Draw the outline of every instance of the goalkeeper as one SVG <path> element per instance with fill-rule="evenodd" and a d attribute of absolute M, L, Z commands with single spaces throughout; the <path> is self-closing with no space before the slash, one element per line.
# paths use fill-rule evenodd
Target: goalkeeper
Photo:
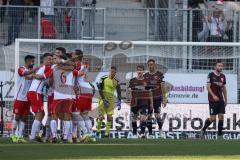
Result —
<path fill-rule="evenodd" d="M 117 106 L 119 111 L 121 108 L 121 90 L 119 82 L 116 78 L 116 74 L 117 68 L 114 66 L 112 66 L 110 70 L 110 72 L 108 76 L 106 76 L 102 77 L 99 83 L 97 84 L 100 96 L 99 98 L 98 107 L 99 116 L 97 120 L 97 134 L 96 132 L 97 137 L 99 137 L 102 123 L 103 118 L 104 120 L 104 115 L 107 114 L 107 121 L 106 125 L 105 138 L 109 138 L 110 136 L 110 130 L 113 119 L 114 110 L 115 106 L 115 97 L 114 92 L 117 91 L 117 100 L 118 98 Z"/>

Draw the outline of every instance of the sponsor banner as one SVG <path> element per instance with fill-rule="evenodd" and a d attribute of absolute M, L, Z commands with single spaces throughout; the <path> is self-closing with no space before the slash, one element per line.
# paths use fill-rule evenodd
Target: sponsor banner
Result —
<path fill-rule="evenodd" d="M 207 104 L 168 104 L 166 108 L 161 108 L 161 116 L 163 124 L 163 132 L 164 130 L 163 138 L 168 139 L 192 139 L 199 138 L 200 134 L 200 131 L 204 124 L 204 122 L 209 116 L 209 108 Z M 121 110 L 119 111 L 116 109 L 114 113 L 112 126 L 111 131 L 111 136 L 114 138 L 132 138 L 131 125 L 131 116 L 130 107 L 128 104 L 124 103 Z M 240 116 L 239 112 L 240 108 L 240 105 L 230 104 L 226 107 L 226 111 L 224 123 L 224 134 L 223 138 L 231 140 L 232 139 L 240 139 Z M 207 139 L 217 139 L 217 123 L 213 123 L 208 129 L 208 131 L 205 137 Z M 98 115 L 97 103 L 93 103 L 93 110 L 89 114 L 93 119 L 94 127 L 93 125 L 93 130 L 96 130 L 96 119 Z M 13 117 L 11 109 L 4 108 L 4 119 L 5 123 L 11 123 Z M 157 124 L 153 118 L 153 129 L 154 137 L 152 138 L 159 139 L 160 135 Z M 103 120 L 102 131 L 104 134 L 105 126 L 105 122 Z M 48 115 L 46 112 L 43 124 L 45 124 Z M 47 113 L 46 103 L 44 109 Z M 137 129 L 140 131 L 140 128 Z"/>
<path fill-rule="evenodd" d="M 166 73 L 164 79 L 169 85 L 170 90 L 168 99 L 170 103 L 179 103 L 183 104 L 186 103 L 192 104 L 196 103 L 199 104 L 204 103 L 208 103 L 208 99 L 207 86 L 206 84 L 207 80 L 207 74 L 186 74 L 170 73 Z M 3 97 L 5 101 L 9 100 L 13 100 L 14 96 L 14 85 L 13 72 L 7 71 L 0 71 L 0 74 L 5 76 L 0 77 L 0 81 L 1 81 L 5 84 L 3 88 Z M 237 74 L 226 74 L 227 85 L 228 97 L 228 103 L 237 103 Z M 126 96 L 126 89 L 129 81 L 132 77 L 136 76 L 136 73 L 129 72 L 127 73 L 118 73 L 117 76 L 121 84 L 123 98 Z M 96 83 L 99 82 L 101 77 L 108 74 L 108 72 L 89 72 L 88 76 L 90 81 L 94 84 L 97 90 Z M 94 102 L 97 102 L 97 99 L 94 98 Z M 98 97 L 96 93 L 96 98 Z"/>
<path fill-rule="evenodd" d="M 163 131 L 175 131 L 173 132 L 182 131 L 199 131 L 203 126 L 205 121 L 209 116 L 209 108 L 207 104 L 168 104 L 166 108 L 161 108 L 161 117 L 163 124 Z M 116 108 L 114 113 L 113 118 L 112 130 L 118 130 L 120 131 L 125 130 L 123 131 L 131 130 L 131 115 L 130 108 L 128 104 L 122 104 L 122 108 L 119 112 Z M 226 112 L 224 122 L 224 131 L 229 132 L 240 132 L 240 116 L 239 112 L 240 108 L 240 105 L 229 104 L 226 108 Z M 93 129 L 96 130 L 96 119 L 98 116 L 97 104 L 95 102 L 93 105 L 93 110 L 89 114 L 94 120 L 94 125 Z M 7 108 L 4 108 L 4 122 L 11 122 L 13 117 L 12 111 Z M 208 129 L 210 131 L 217 131 L 217 123 L 213 123 Z M 153 130 L 158 132 L 158 127 L 156 122 L 153 116 Z M 44 109 L 46 113 L 43 122 L 44 125 L 47 118 L 47 113 L 46 102 Z M 105 121 L 103 121 L 102 129 L 105 130 Z"/>
<path fill-rule="evenodd" d="M 170 90 L 168 97 L 169 102 L 171 103 L 175 103 L 186 104 L 186 103 L 193 104 L 198 103 L 196 104 L 208 103 L 207 79 L 208 74 L 185 74 L 171 73 L 167 73 L 163 76 L 165 77 L 164 79 Z M 231 103 L 236 104 L 237 102 L 237 97 L 238 93 L 237 88 L 237 75 L 235 74 L 226 74 L 226 79 L 227 83 L 226 85 L 228 93 L 228 102 Z M 129 73 L 125 74 L 121 73 L 118 73 L 117 77 L 122 84 L 122 89 L 126 89 L 128 84 L 128 82 L 132 77 L 136 76 L 136 73 Z M 95 78 L 95 83 L 99 82 L 100 78 L 103 76 L 109 74 L 106 72 L 100 72 Z M 124 92 L 123 95 L 125 95 Z"/>
<path fill-rule="evenodd" d="M 174 132 L 166 131 L 162 133 L 162 135 L 161 137 L 159 131 L 153 131 L 153 136 L 151 136 L 151 139 L 189 139 L 202 139 L 201 135 L 200 137 L 200 132 L 186 131 L 178 131 Z M 132 131 L 111 131 L 110 133 L 110 137 L 114 139 L 121 139 L 125 138 L 130 139 L 135 139 L 135 137 L 133 135 Z M 236 132 L 225 132 L 223 135 L 223 139 L 228 140 L 239 140 L 240 138 L 240 133 Z M 217 132 L 207 132 L 205 136 L 204 135 L 204 139 L 211 140 L 216 140 L 218 139 Z M 147 133 L 146 138 L 149 138 L 149 136 Z M 103 131 L 101 135 L 105 135 Z M 140 135 L 137 136 L 140 137 Z M 100 138 L 102 138 L 101 136 Z"/>
<path fill-rule="evenodd" d="M 205 121 L 209 116 L 209 106 L 206 104 L 168 104 L 166 108 L 161 108 L 161 117 L 163 124 L 163 131 L 171 131 L 175 132 L 182 131 L 191 131 L 195 132 L 200 130 L 203 126 Z M 226 108 L 226 112 L 224 122 L 224 131 L 229 132 L 240 132 L 240 116 L 239 112 L 240 108 L 240 105 L 230 104 Z M 119 130 L 117 131 L 127 130 L 131 129 L 131 115 L 130 108 L 128 104 L 123 104 L 121 109 L 119 112 L 116 108 L 113 118 L 112 130 Z M 93 104 L 94 109 L 90 114 L 93 118 L 97 118 L 97 104 Z M 213 123 L 208 129 L 210 131 L 217 131 L 217 123 Z M 155 131 L 159 130 L 156 122 L 153 117 L 153 130 Z M 105 121 L 103 121 L 102 129 L 105 130 Z M 96 129 L 96 121 L 94 121 L 94 129 Z"/>
<path fill-rule="evenodd" d="M 168 72 L 165 76 L 165 81 L 171 84 L 171 87 L 169 95 L 169 102 L 174 103 L 192 103 L 190 104 L 199 103 L 197 104 L 204 103 L 208 103 L 207 79 L 208 74 L 168 74 Z M 231 103 L 237 103 L 237 75 L 235 74 L 226 74 L 226 79 L 227 83 L 226 85 L 228 93 L 228 102 Z"/>

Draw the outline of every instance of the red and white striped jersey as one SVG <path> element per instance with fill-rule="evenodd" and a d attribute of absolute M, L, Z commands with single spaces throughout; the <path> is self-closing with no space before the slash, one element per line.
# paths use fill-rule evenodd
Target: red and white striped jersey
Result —
<path fill-rule="evenodd" d="M 25 72 L 30 70 L 24 66 L 18 68 L 18 73 L 17 88 L 17 92 L 15 96 L 15 100 L 24 101 L 28 101 L 27 98 L 27 92 L 28 92 L 32 82 L 32 80 L 27 80 L 25 76 L 24 75 Z"/>
<path fill-rule="evenodd" d="M 44 84 L 45 80 L 51 76 L 52 75 L 52 71 L 51 66 L 42 65 L 44 66 L 40 67 L 36 73 L 36 74 L 41 75 L 43 75 L 45 79 L 40 80 L 36 79 L 33 79 L 31 86 L 29 90 L 29 91 L 33 91 L 37 93 L 41 94 L 44 92 L 42 91 Z"/>

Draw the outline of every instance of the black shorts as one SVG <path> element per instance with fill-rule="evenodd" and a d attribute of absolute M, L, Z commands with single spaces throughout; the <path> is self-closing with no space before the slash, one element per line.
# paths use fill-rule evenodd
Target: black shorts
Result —
<path fill-rule="evenodd" d="M 131 107 L 131 113 L 136 116 L 137 115 L 140 113 L 141 114 L 147 114 L 148 112 L 148 106 L 146 105 L 136 105 L 138 106 Z"/>
<path fill-rule="evenodd" d="M 225 114 L 225 106 L 224 101 L 220 101 L 218 102 L 209 102 L 210 115 L 212 115 Z"/>
<path fill-rule="evenodd" d="M 156 113 L 160 113 L 160 110 L 162 102 L 162 98 L 160 97 L 156 98 L 154 98 L 153 101 L 153 110 L 150 109 L 150 104 L 149 107 L 149 112 L 147 113 L 152 114 L 153 112 Z"/>

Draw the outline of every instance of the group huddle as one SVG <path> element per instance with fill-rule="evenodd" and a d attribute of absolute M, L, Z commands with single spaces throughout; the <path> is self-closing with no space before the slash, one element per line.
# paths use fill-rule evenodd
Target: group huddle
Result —
<path fill-rule="evenodd" d="M 83 51 L 77 50 L 70 54 L 66 54 L 66 49 L 62 47 L 57 47 L 54 54 L 46 53 L 42 56 L 42 62 L 40 66 L 34 68 L 34 56 L 30 55 L 25 56 L 24 60 L 25 64 L 18 69 L 18 74 L 17 91 L 15 98 L 13 109 L 14 116 L 12 130 L 11 140 L 14 142 L 27 142 L 24 138 L 24 130 L 27 117 L 31 111 L 34 115 L 34 119 L 29 137 L 29 142 L 43 142 L 43 141 L 55 143 L 59 141 L 58 126 L 58 120 L 60 120 L 62 125 L 61 130 L 61 141 L 65 143 L 81 141 L 95 141 L 99 137 L 109 138 L 113 119 L 114 109 L 116 106 L 120 111 L 122 100 L 120 84 L 116 77 L 117 69 L 115 66 L 111 66 L 109 74 L 102 77 L 95 87 L 92 83 L 87 80 L 87 76 L 89 68 L 89 63 L 83 59 Z M 160 130 L 162 126 L 160 116 L 160 107 L 162 103 L 165 107 L 167 101 L 166 98 L 163 85 L 163 74 L 155 69 L 155 60 L 148 60 L 149 72 L 144 75 L 144 66 L 137 65 L 137 77 L 130 79 L 128 90 L 131 94 L 131 110 L 133 114 L 132 126 L 135 137 L 137 134 L 137 120 L 140 113 L 141 136 L 144 138 L 145 132 L 145 128 L 148 127 L 149 134 L 152 135 L 152 123 L 149 115 L 154 113 Z M 96 89 L 99 93 L 98 102 L 98 116 L 97 120 L 96 133 L 94 134 L 92 128 L 92 122 L 88 112 L 92 110 L 92 102 Z M 43 108 L 44 104 L 43 100 L 45 95 L 47 98 L 48 117 L 45 125 L 45 137 L 40 137 L 39 134 L 43 119 L 46 113 Z M 102 135 L 102 125 L 105 115 L 107 116 L 104 135 Z M 116 91 L 117 96 L 114 95 Z"/>

